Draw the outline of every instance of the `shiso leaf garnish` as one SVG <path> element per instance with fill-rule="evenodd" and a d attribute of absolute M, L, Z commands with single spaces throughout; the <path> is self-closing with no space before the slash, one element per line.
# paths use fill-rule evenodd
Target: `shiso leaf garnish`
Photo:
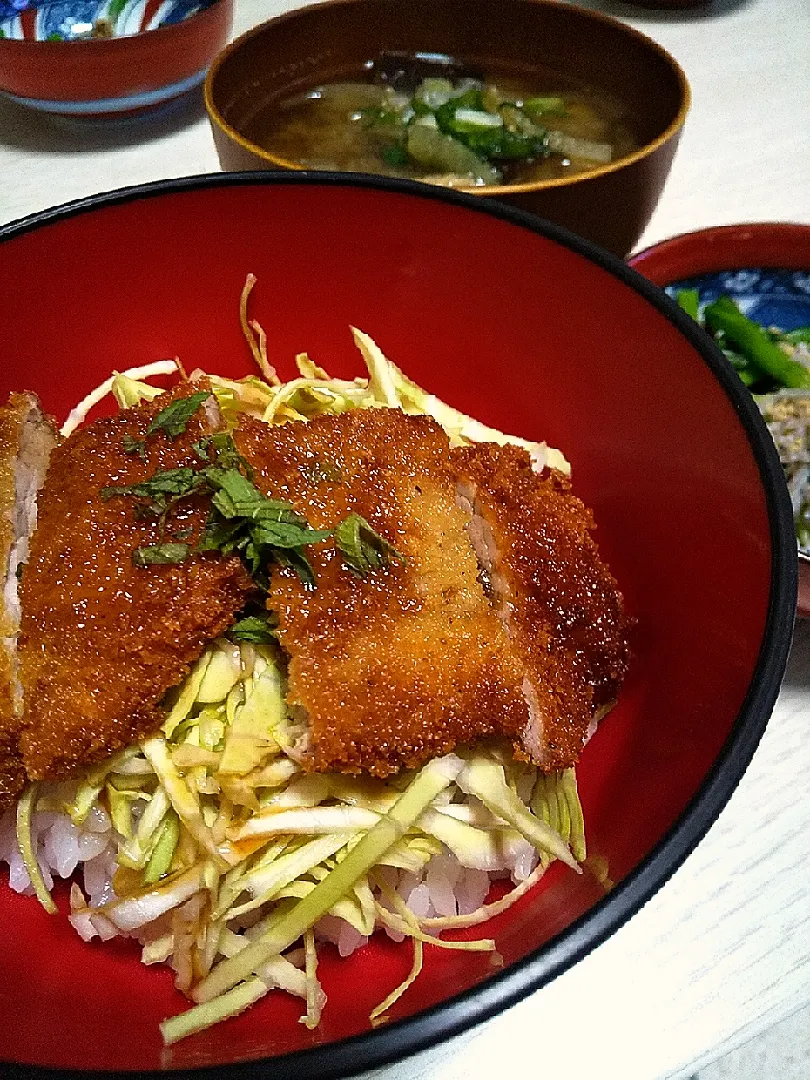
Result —
<path fill-rule="evenodd" d="M 380 568 L 393 560 L 405 565 L 405 557 L 392 545 L 377 533 L 363 517 L 356 513 L 350 513 L 336 528 L 334 534 L 335 543 L 341 553 L 344 562 L 357 576 L 364 577 L 370 572 Z"/>
<path fill-rule="evenodd" d="M 147 437 L 162 432 L 171 439 L 175 439 L 185 432 L 188 422 L 203 402 L 211 395 L 209 391 L 201 391 L 177 400 L 168 405 L 153 418 L 146 432 Z"/>

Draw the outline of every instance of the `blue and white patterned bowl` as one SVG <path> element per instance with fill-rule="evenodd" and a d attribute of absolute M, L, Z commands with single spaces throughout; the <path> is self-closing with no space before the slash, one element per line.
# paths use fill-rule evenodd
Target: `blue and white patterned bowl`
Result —
<path fill-rule="evenodd" d="M 49 112 L 78 117 L 116 117 L 146 111 L 188 93 L 201 84 L 211 60 L 224 45 L 231 30 L 233 0 L 0 0 L 0 92 L 27 106 Z"/>
<path fill-rule="evenodd" d="M 215 0 L 0 0 L 0 37 L 16 40 L 45 41 L 59 41 L 82 40 L 95 36 L 118 37 L 130 36 L 183 21 L 212 4 Z"/>

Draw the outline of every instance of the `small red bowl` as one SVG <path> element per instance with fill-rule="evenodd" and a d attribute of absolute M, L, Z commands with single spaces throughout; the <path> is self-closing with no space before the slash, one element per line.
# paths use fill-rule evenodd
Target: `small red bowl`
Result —
<path fill-rule="evenodd" d="M 299 1021 L 299 1005 L 274 991 L 242 1015 L 162 1051 L 157 1024 L 186 1005 L 166 968 L 142 966 L 133 942 L 83 943 L 63 915 L 48 916 L 34 899 L 14 894 L 0 876 L 0 1073 L 29 1078 L 40 1065 L 86 1079 L 86 1070 L 177 1070 L 191 1080 L 278 1076 L 290 1080 L 324 1080 L 373 1069 L 457 1034 L 543 986 L 614 932 L 664 883 L 716 819 L 751 758 L 777 696 L 791 641 L 797 578 L 792 515 L 778 459 L 759 412 L 710 339 L 660 291 L 616 258 L 562 229 L 513 208 L 418 184 L 357 177 L 253 172 L 174 180 L 93 198 L 0 228 L 0 280 L 21 285 L 6 290 L 0 310 L 0 392 L 29 387 L 58 418 L 111 371 L 177 354 L 187 367 L 240 376 L 252 369 L 239 323 L 239 296 L 248 271 L 257 276 L 252 312 L 267 330 L 269 355 L 286 378 L 301 350 L 339 377 L 361 373 L 348 326 L 362 327 L 409 377 L 484 423 L 563 448 L 572 463 L 575 489 L 594 511 L 600 546 L 637 621 L 631 670 L 618 704 L 584 752 L 577 774 L 590 846 L 617 885 L 606 895 L 593 876 L 558 868 L 487 928 L 505 963 L 495 971 L 486 955 L 425 948 L 425 971 L 393 1009 L 392 1022 L 371 1031 L 368 1011 L 408 974 L 411 954 L 379 934 L 348 960 L 325 948 L 318 964 L 328 1001 L 320 1028 L 311 1033 Z M 656 354 L 668 359 L 649 379 Z"/>
<path fill-rule="evenodd" d="M 73 19 L 70 3 L 50 4 L 25 11 L 11 21 L 0 41 L 0 92 L 25 105 L 41 111 L 79 118 L 116 118 L 145 112 L 174 100 L 197 88 L 203 81 L 210 62 L 227 41 L 231 31 L 234 0 L 214 0 L 187 17 L 181 17 L 182 9 L 178 7 L 175 21 L 161 22 L 153 28 L 131 33 L 128 29 L 119 36 L 55 40 L 48 30 L 53 21 L 69 26 Z M 148 0 L 144 16 L 160 21 L 160 5 Z M 79 0 L 78 13 L 87 9 L 86 0 Z"/>
<path fill-rule="evenodd" d="M 708 228 L 672 237 L 637 254 L 627 261 L 636 270 L 661 287 L 671 286 L 688 279 L 730 271 L 747 271 L 767 269 L 805 271 L 810 282 L 810 226 L 793 223 L 748 223 Z M 798 611 L 801 616 L 810 617 L 810 558 L 799 553 L 799 578 Z M 810 295 L 807 304 L 810 312 Z"/>

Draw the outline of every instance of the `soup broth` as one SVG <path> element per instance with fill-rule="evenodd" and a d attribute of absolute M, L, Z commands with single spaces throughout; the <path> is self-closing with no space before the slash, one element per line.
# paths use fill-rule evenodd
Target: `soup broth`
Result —
<path fill-rule="evenodd" d="M 465 73 L 450 61 L 427 68 L 417 61 L 393 65 L 382 60 L 370 65 L 364 79 L 326 83 L 258 111 L 244 134 L 264 150 L 307 169 L 365 172 L 463 187 L 557 179 L 589 171 L 634 152 L 639 145 L 618 102 L 587 88 L 531 87 L 505 75 L 490 80 Z"/>

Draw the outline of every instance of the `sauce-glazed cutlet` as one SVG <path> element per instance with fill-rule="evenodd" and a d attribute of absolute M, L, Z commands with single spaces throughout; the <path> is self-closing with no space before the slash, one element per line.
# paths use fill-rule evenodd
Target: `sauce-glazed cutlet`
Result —
<path fill-rule="evenodd" d="M 18 589 L 18 570 L 27 557 L 29 538 L 36 521 L 36 496 L 44 478 L 49 458 L 57 439 L 56 431 L 50 419 L 43 414 L 38 401 L 33 394 L 14 393 L 0 410 L 0 562 L 3 584 L 0 611 L 0 811 L 12 803 L 25 786 L 26 777 L 19 746 L 22 700 L 18 681 L 17 640 L 20 619 Z"/>
<path fill-rule="evenodd" d="M 463 503 L 472 516 L 470 535 L 488 580 L 488 591 L 525 666 L 524 691 L 531 709 L 531 720 L 523 736 L 523 750 L 546 770 L 563 768 L 575 762 L 588 736 L 590 727 L 615 701 L 628 666 L 627 621 L 617 584 L 600 557 L 593 535 L 594 523 L 591 513 L 572 492 L 569 479 L 557 471 L 533 472 L 527 453 L 517 447 L 482 444 L 451 451 Z"/>
<path fill-rule="evenodd" d="M 357 512 L 404 557 L 360 580 L 345 566 L 332 546 L 312 550 L 318 588 L 308 591 L 289 569 L 274 571 L 268 606 L 279 614 L 279 641 L 290 657 L 288 701 L 304 710 L 310 724 L 309 759 L 313 768 L 386 774 L 404 766 L 413 767 L 460 744 L 493 735 L 511 738 L 520 753 L 551 769 L 576 760 L 597 702 L 579 652 L 563 646 L 562 626 L 575 599 L 604 573 L 589 535 L 590 519 L 578 501 L 543 518 L 544 498 L 564 492 L 531 473 L 528 453 L 511 451 L 487 492 L 504 492 L 504 532 L 498 536 L 509 547 L 510 589 L 524 595 L 517 634 L 475 549 L 476 516 L 468 496 L 489 462 L 489 448 L 450 451 L 447 436 L 433 420 L 382 408 L 267 429 L 257 422 L 244 421 L 236 444 L 256 470 L 256 483 L 268 494 L 289 500 L 316 528 L 334 528 L 349 512 Z M 524 532 L 540 527 L 544 534 L 588 549 L 588 557 L 558 561 L 555 572 L 583 575 L 581 581 L 558 586 L 559 602 L 553 618 L 534 600 L 536 576 L 543 573 L 533 562 L 548 553 L 541 542 L 534 551 L 517 545 L 525 515 Z M 618 624 L 604 631 L 622 633 L 621 601 L 613 586 L 611 611 Z M 524 486 L 504 474 L 516 469 Z M 566 707 L 574 708 L 573 721 L 562 714 Z"/>
<path fill-rule="evenodd" d="M 166 396 L 97 421 L 71 435 L 55 451 L 39 500 L 39 521 L 21 583 L 22 619 L 19 653 L 25 705 L 21 743 L 26 770 L 32 779 L 59 779 L 81 765 L 97 761 L 158 728 L 164 716 L 158 706 L 166 691 L 180 683 L 207 643 L 229 627 L 253 585 L 237 557 L 195 555 L 178 565 L 134 566 L 133 549 L 170 541 L 179 532 L 192 544 L 204 525 L 209 504 L 201 499 L 185 500 L 170 519 L 168 536 L 156 518 L 137 515 L 138 499 L 124 497 L 102 498 L 102 488 L 143 482 L 158 471 L 200 465 L 191 445 L 209 431 L 210 420 L 204 404 L 190 418 L 183 433 L 173 439 L 161 431 L 148 436 L 140 453 L 126 451 L 144 440 L 151 420 L 172 401 L 191 392 L 182 386 Z"/>
<path fill-rule="evenodd" d="M 274 572 L 268 606 L 279 614 L 279 641 L 289 656 L 288 702 L 304 708 L 309 721 L 311 765 L 318 770 L 369 771 L 380 776 L 419 763 L 478 737 L 506 733 L 516 737 L 526 723 L 526 705 L 520 692 L 521 672 L 506 634 L 478 580 L 479 568 L 466 532 L 466 516 L 456 503 L 454 479 L 447 468 L 448 438 L 432 420 L 387 409 L 355 412 L 267 429 L 259 423 L 245 422 L 237 436 L 237 446 L 256 469 L 256 483 L 269 494 L 289 500 L 317 528 L 333 528 L 351 512 L 358 513 L 405 558 L 404 565 L 394 559 L 362 580 L 346 567 L 332 544 L 310 551 L 318 586 L 308 591 L 290 570 Z"/>

